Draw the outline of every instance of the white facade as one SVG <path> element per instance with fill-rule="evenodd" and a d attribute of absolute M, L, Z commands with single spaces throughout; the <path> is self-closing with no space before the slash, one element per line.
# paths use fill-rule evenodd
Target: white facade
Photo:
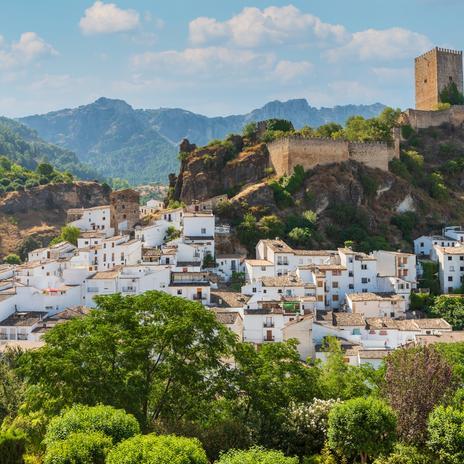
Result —
<path fill-rule="evenodd" d="M 104 232 L 107 236 L 111 236 L 114 234 L 114 230 L 111 226 L 111 206 L 103 206 L 70 210 L 67 213 L 76 216 L 80 216 L 80 218 L 67 224 L 76 227 L 83 231 L 99 231 Z"/>
<path fill-rule="evenodd" d="M 443 293 L 450 293 L 460 288 L 464 282 L 464 246 L 454 247 L 444 247 L 436 246 L 434 247 L 438 261 L 440 286 Z"/>

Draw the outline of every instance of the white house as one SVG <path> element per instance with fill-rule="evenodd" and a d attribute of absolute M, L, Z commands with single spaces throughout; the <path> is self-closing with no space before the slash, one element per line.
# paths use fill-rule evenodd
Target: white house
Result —
<path fill-rule="evenodd" d="M 464 282 L 464 246 L 454 247 L 448 247 L 434 246 L 434 247 L 438 261 L 440 287 L 443 293 L 450 293 L 462 286 Z"/>
<path fill-rule="evenodd" d="M 347 307 L 350 313 L 360 314 L 365 317 L 385 317 L 398 318 L 405 317 L 406 307 L 406 301 L 399 295 L 392 293 L 368 292 L 346 294 Z"/>
<path fill-rule="evenodd" d="M 76 227 L 83 231 L 99 231 L 104 232 L 106 236 L 111 236 L 114 234 L 114 230 L 111 226 L 111 208 L 109 204 L 104 206 L 100 206 L 89 208 L 72 209 L 68 210 L 68 225 Z"/>

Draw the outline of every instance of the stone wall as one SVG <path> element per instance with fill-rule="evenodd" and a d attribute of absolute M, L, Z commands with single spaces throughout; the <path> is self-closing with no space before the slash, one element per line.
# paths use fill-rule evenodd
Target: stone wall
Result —
<path fill-rule="evenodd" d="M 416 130 L 421 129 L 425 129 L 429 127 L 437 127 L 443 124 L 450 124 L 456 127 L 461 127 L 464 123 L 464 106 L 454 106 L 448 109 L 439 111 L 428 111 L 409 109 L 404 112 L 402 122 L 411 125 L 412 128 Z"/>
<path fill-rule="evenodd" d="M 110 195 L 111 215 L 111 225 L 115 230 L 116 234 L 122 232 L 118 229 L 118 225 L 127 221 L 127 229 L 132 230 L 135 225 L 139 223 L 140 217 L 140 194 L 134 190 L 130 189 L 113 191 Z"/>
<path fill-rule="evenodd" d="M 287 137 L 268 144 L 271 164 L 278 176 L 292 173 L 295 166 L 300 165 L 306 170 L 311 169 L 316 166 L 353 160 L 364 164 L 372 168 L 378 168 L 387 171 L 389 160 L 399 157 L 399 144 L 391 145 L 381 142 L 351 142 L 344 140 L 338 140 L 319 138 Z"/>
<path fill-rule="evenodd" d="M 439 48 L 438 47 L 420 56 L 415 59 L 415 79 L 416 101 L 416 109 L 421 110 L 431 110 L 435 109 L 440 101 L 439 95 L 444 88 L 452 82 L 456 84 L 457 88 L 462 92 L 463 88 L 463 73 L 462 52 L 458 51 Z"/>

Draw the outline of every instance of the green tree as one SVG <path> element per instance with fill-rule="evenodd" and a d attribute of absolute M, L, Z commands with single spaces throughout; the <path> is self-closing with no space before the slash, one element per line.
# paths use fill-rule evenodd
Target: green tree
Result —
<path fill-rule="evenodd" d="M 50 176 L 54 173 L 54 169 L 53 166 L 48 163 L 40 163 L 37 167 L 37 173 L 42 176 L 48 178 L 52 177 Z"/>
<path fill-rule="evenodd" d="M 44 442 L 49 444 L 56 441 L 66 439 L 70 434 L 75 433 L 100 432 L 111 438 L 114 444 L 140 433 L 140 428 L 136 419 L 131 415 L 120 409 L 119 410 L 109 406 L 100 405 L 92 407 L 81 405 L 75 405 L 58 416 L 54 417 L 48 426 Z"/>
<path fill-rule="evenodd" d="M 397 443 L 394 448 L 392 452 L 386 457 L 382 457 L 375 460 L 373 464 L 434 464 L 428 450 L 422 450 L 415 447 Z"/>
<path fill-rule="evenodd" d="M 351 366 L 344 361 L 344 354 L 340 342 L 334 337 L 327 337 L 324 348 L 327 354 L 327 360 L 320 366 L 319 387 L 320 391 L 323 397 L 327 399 L 333 398 L 348 399 L 358 396 L 368 395 L 371 390 L 367 381 L 372 374 L 372 369 L 367 366 L 360 367 Z"/>
<path fill-rule="evenodd" d="M 332 138 L 334 134 L 335 134 L 339 133 L 343 131 L 343 127 L 340 125 L 336 123 L 328 123 L 319 127 L 315 130 L 315 136 L 317 137 L 328 138 Z"/>
<path fill-rule="evenodd" d="M 67 225 L 61 228 L 60 235 L 51 241 L 49 245 L 53 245 L 61 242 L 66 241 L 76 246 L 77 246 L 78 238 L 80 235 L 80 231 L 78 227 Z"/>
<path fill-rule="evenodd" d="M 17 254 L 11 253 L 4 258 L 4 262 L 10 264 L 21 264 L 21 260 L 19 256 Z"/>
<path fill-rule="evenodd" d="M 151 435 L 140 435 L 122 442 L 109 453 L 106 462 L 108 464 L 208 464 L 207 457 L 198 440 L 184 437 L 178 437 L 173 435 L 161 436 Z"/>
<path fill-rule="evenodd" d="M 214 313 L 195 302 L 171 296 L 163 292 L 150 291 L 140 295 L 123 297 L 119 294 L 95 297 L 98 309 L 87 316 L 57 325 L 45 335 L 46 345 L 40 349 L 28 352 L 21 357 L 23 372 L 35 388 L 41 391 L 37 408 L 43 407 L 42 397 L 54 398 L 54 408 L 77 403 L 92 405 L 102 403 L 121 408 L 135 415 L 144 427 L 158 419 L 181 416 L 191 418 L 207 414 L 209 402 L 219 393 L 226 370 L 221 360 L 229 355 L 235 342 L 235 336 L 216 320 Z"/>
<path fill-rule="evenodd" d="M 48 445 L 44 459 L 44 464 L 105 464 L 105 459 L 108 452 L 112 446 L 111 438 L 106 436 L 100 432 L 82 432 L 78 433 L 72 433 L 64 440 L 56 441 Z"/>
<path fill-rule="evenodd" d="M 251 427 L 260 443 L 267 447 L 276 448 L 280 446 L 285 433 L 285 424 L 288 413 L 288 409 L 292 403 L 309 402 L 317 395 L 317 383 L 318 369 L 301 363 L 295 339 L 285 342 L 263 344 L 258 352 L 253 345 L 245 343 L 238 345 L 235 355 L 237 365 L 234 382 L 238 391 L 239 401 L 235 403 L 235 409 L 232 415 Z"/>
<path fill-rule="evenodd" d="M 282 452 L 273 450 L 268 450 L 258 447 L 254 447 L 248 450 L 232 450 L 223 454 L 217 462 L 217 464 L 298 464 L 298 458 L 294 457 L 286 457 Z"/>
<path fill-rule="evenodd" d="M 462 330 L 464 327 L 464 297 L 456 295 L 442 295 L 437 297 L 436 297 L 429 309 L 429 313 L 431 316 L 445 319 L 448 323 L 452 325 L 454 330 Z"/>
<path fill-rule="evenodd" d="M 21 351 L 7 348 L 0 357 L 0 425 L 5 418 L 14 418 L 18 412 L 21 404 L 24 399 L 24 393 L 25 387 L 24 382 L 17 373 L 16 368 Z"/>
<path fill-rule="evenodd" d="M 24 434 L 18 431 L 13 430 L 9 430 L 5 432 L 0 432 L 0 462 L 3 464 L 23 464 L 24 462 L 23 456 L 25 452 L 26 440 Z"/>
<path fill-rule="evenodd" d="M 464 411 L 450 406 L 446 407 L 442 406 L 438 406 L 430 415 L 428 423 L 428 432 L 429 438 L 427 443 L 429 447 L 437 456 L 440 463 L 447 464 L 461 464 L 464 460 Z"/>
<path fill-rule="evenodd" d="M 277 237 L 281 237 L 284 235 L 285 227 L 283 221 L 275 215 L 263 216 L 258 222 L 257 225 L 261 235 L 265 238 L 273 239 Z"/>
<path fill-rule="evenodd" d="M 385 381 L 382 390 L 383 395 L 397 414 L 399 436 L 407 443 L 421 444 L 425 441 L 427 429 L 427 420 L 428 416 L 435 406 L 441 402 L 445 396 L 453 391 L 453 375 L 452 368 L 446 359 L 436 348 L 427 346 L 401 348 L 393 351 L 386 359 Z"/>
<path fill-rule="evenodd" d="M 169 241 L 174 240 L 180 237 L 181 236 L 181 232 L 173 226 L 169 226 L 166 232 L 166 240 Z"/>
<path fill-rule="evenodd" d="M 330 448 L 340 455 L 352 459 L 359 457 L 362 463 L 366 463 L 371 459 L 375 458 L 382 454 L 388 453 L 392 448 L 396 437 L 395 433 L 396 425 L 395 415 L 392 409 L 381 401 L 373 398 L 355 398 L 334 406 L 329 414 L 328 441 Z"/>
<path fill-rule="evenodd" d="M 455 82 L 450 82 L 440 93 L 440 103 L 448 103 L 451 105 L 464 105 L 464 96 L 459 90 Z"/>

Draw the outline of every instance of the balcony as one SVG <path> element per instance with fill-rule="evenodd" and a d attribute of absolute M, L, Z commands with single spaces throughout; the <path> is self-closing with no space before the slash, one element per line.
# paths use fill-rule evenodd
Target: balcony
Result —
<path fill-rule="evenodd" d="M 196 301 L 205 301 L 207 299 L 206 296 L 200 295 L 194 295 L 192 299 Z"/>
<path fill-rule="evenodd" d="M 263 322 L 263 327 L 266 328 L 274 328 L 275 326 L 274 322 Z"/>
<path fill-rule="evenodd" d="M 274 342 L 275 340 L 275 336 L 264 336 L 263 338 L 263 342 Z"/>
<path fill-rule="evenodd" d="M 124 293 L 134 293 L 136 292 L 136 288 L 134 287 L 122 287 L 121 291 Z"/>

